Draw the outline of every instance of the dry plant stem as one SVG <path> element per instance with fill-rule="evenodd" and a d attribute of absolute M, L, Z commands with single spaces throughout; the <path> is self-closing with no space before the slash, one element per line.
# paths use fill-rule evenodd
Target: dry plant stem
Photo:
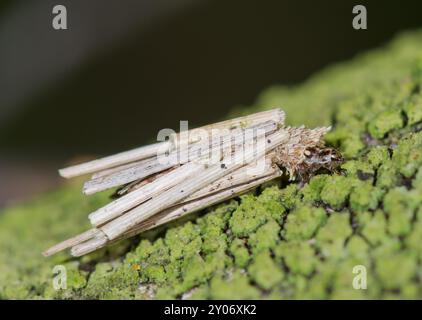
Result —
<path fill-rule="evenodd" d="M 222 130 L 227 129 L 231 130 L 242 129 L 249 127 L 255 126 L 259 124 L 270 120 L 283 125 L 285 120 L 285 112 L 278 108 L 260 112 L 232 119 L 226 120 L 219 122 L 188 130 L 189 135 L 184 134 L 183 132 L 172 135 L 171 140 L 175 148 L 184 143 L 191 144 L 197 142 L 200 135 L 200 131 Z"/>
<path fill-rule="evenodd" d="M 94 251 L 106 245 L 108 241 L 107 237 L 103 234 L 97 234 L 95 237 L 85 242 L 79 244 L 71 248 L 71 254 L 76 257 L 81 256 Z"/>
<path fill-rule="evenodd" d="M 303 161 L 305 148 L 322 145 L 321 138 L 330 128 L 325 128 L 307 129 L 302 127 L 298 128 L 290 128 L 281 129 L 265 139 L 268 143 L 266 151 L 274 149 L 274 153 L 268 153 L 267 156 L 275 163 L 286 168 L 293 176 L 298 165 Z M 189 205 L 207 197 L 200 198 L 187 202 L 188 197 L 184 198 L 177 198 L 173 204 L 168 205 L 168 210 L 158 210 L 155 215 L 146 213 L 138 222 L 135 221 L 133 225 L 111 240 L 113 242 L 127 236 L 132 232 L 140 232 L 145 229 L 146 224 L 152 227 L 156 225 L 155 221 L 162 218 L 163 223 L 177 218 L 176 214 L 172 215 L 167 213 L 179 209 L 185 212 Z M 63 243 L 69 247 L 69 243 L 74 243 L 74 248 L 72 252 L 76 255 L 81 255 L 91 251 L 110 243 L 110 240 L 102 230 L 94 228 L 78 236 L 64 242 L 54 247 L 62 248 L 66 247 Z M 132 214 L 137 214 L 136 210 L 142 207 L 147 211 L 153 201 L 157 201 L 158 197 L 124 214 L 121 218 L 125 219 Z M 209 182 L 202 190 L 191 192 L 191 198 L 194 193 L 200 194 L 213 185 L 219 190 L 212 195 L 219 194 L 222 186 L 219 187 L 215 182 Z M 119 218 L 106 225 L 112 224 L 119 220 Z M 50 248 L 47 252 L 50 254 L 54 253 Z M 277 138 L 281 136 L 284 137 L 279 142 Z M 224 175 L 229 178 L 230 174 L 225 173 Z M 89 236 L 83 236 L 88 233 L 91 237 L 88 241 Z M 236 169 L 234 171 L 231 175 L 236 175 Z M 164 219 L 163 212 L 167 212 Z M 177 190 L 177 186 L 172 188 Z M 77 238 L 79 241 L 72 240 Z M 211 205 L 211 202 L 205 202 Z M 152 209 L 156 208 L 152 205 Z M 254 152 L 251 153 L 256 156 Z"/>
<path fill-rule="evenodd" d="M 126 163 L 122 165 L 110 168 L 100 171 L 94 173 L 91 177 L 91 179 L 95 179 L 110 175 L 117 172 L 133 167 L 142 163 L 142 161 L 150 160 L 151 159 L 155 157 L 155 154 L 154 157 L 152 157 L 138 161 L 130 162 L 131 163 Z"/>
<path fill-rule="evenodd" d="M 171 141 L 161 142 L 141 147 L 102 158 L 69 167 L 59 170 L 59 173 L 62 177 L 69 178 L 96 172 L 128 163 L 148 158 L 156 155 L 159 151 L 170 150 L 175 147 L 173 142 L 178 140 L 178 135 L 175 135 Z M 227 128 L 227 126 L 234 127 L 240 127 L 246 124 L 249 126 L 255 124 L 268 120 L 274 120 L 283 123 L 285 115 L 283 111 L 279 109 L 274 109 L 272 110 L 266 111 L 225 121 L 191 130 L 194 134 L 199 129 Z"/>
<path fill-rule="evenodd" d="M 302 178 L 312 173 L 318 166 L 325 165 L 319 157 L 327 155 L 321 138 L 330 128 L 322 128 L 308 129 L 303 127 L 295 128 L 281 126 L 284 121 L 284 112 L 276 109 L 211 125 L 172 136 L 169 142 L 155 144 L 103 159 L 65 169 L 64 174 L 70 175 L 91 170 L 95 167 L 100 169 L 94 171 L 93 179 L 86 183 L 84 189 L 85 193 L 92 193 L 116 186 L 125 185 L 117 193 L 125 195 L 92 213 L 89 217 L 94 228 L 45 250 L 44 255 L 50 255 L 70 247 L 72 255 L 80 256 L 119 240 L 127 238 L 154 227 L 174 220 L 185 215 L 238 195 L 281 175 L 280 166 L 288 171 L 291 179 L 295 178 L 296 172 Z M 259 137 L 248 135 L 246 129 L 258 130 Z M 212 132 L 210 141 L 208 133 L 214 129 L 225 129 L 223 134 Z M 146 156 L 153 148 L 160 153 Z M 259 161 L 261 171 L 253 171 Z M 210 164 L 209 155 L 213 156 Z M 219 155 L 216 159 L 215 152 Z"/>
<path fill-rule="evenodd" d="M 50 256 L 56 253 L 84 242 L 94 237 L 98 230 L 94 229 L 90 229 L 74 237 L 68 239 L 51 247 L 45 251 L 43 253 L 44 256 Z"/>
<path fill-rule="evenodd" d="M 273 167 L 268 173 L 267 175 L 256 179 L 250 180 L 242 184 L 234 186 L 230 188 L 219 190 L 206 196 L 175 206 L 164 211 L 139 224 L 130 231 L 124 234 L 121 239 L 125 239 L 145 231 L 174 220 L 183 216 L 206 208 L 210 206 L 231 198 L 238 196 L 264 183 L 279 177 L 281 176 L 281 171 L 277 168 Z"/>
<path fill-rule="evenodd" d="M 182 166 L 181 166 L 165 175 L 160 177 L 152 182 L 144 185 L 144 186 L 117 199 L 105 206 L 95 211 L 88 216 L 90 221 L 93 226 L 98 226 L 103 224 L 108 221 L 113 219 L 120 215 L 124 212 L 146 201 L 161 192 L 165 191 L 186 179 L 189 177 L 200 173 L 201 167 L 196 165 L 193 163 L 188 163 Z"/>
<path fill-rule="evenodd" d="M 59 170 L 59 174 L 63 177 L 68 178 L 74 177 L 99 171 L 131 162 L 151 157 L 156 155 L 158 151 L 163 149 L 170 148 L 171 143 L 166 141 L 144 146 L 131 150 L 123 152 L 113 155 L 84 163 Z"/>
<path fill-rule="evenodd" d="M 181 202 L 183 203 L 198 199 L 218 191 L 233 187 L 247 182 L 265 177 L 273 173 L 274 170 L 273 165 L 271 160 L 272 156 L 271 154 L 265 156 L 262 160 L 266 162 L 262 172 L 254 173 L 249 173 L 249 170 L 252 170 L 256 165 L 256 163 L 253 163 L 240 168 L 232 173 L 227 175 L 212 183 L 208 186 L 195 192 Z"/>
<path fill-rule="evenodd" d="M 95 211 L 88 216 L 93 226 L 99 226 L 121 215 L 126 211 L 131 209 L 155 196 L 160 193 L 178 184 L 187 178 L 201 173 L 199 170 L 195 171 L 196 166 L 190 163 L 184 165 L 135 190 L 117 199 L 105 206 Z M 189 201 L 203 196 L 207 194 L 255 179 L 267 175 L 271 167 L 271 160 L 269 156 L 265 161 L 265 168 L 260 174 L 256 175 L 248 174 L 248 171 L 253 168 L 256 164 L 254 163 L 248 166 L 243 167 L 231 174 L 227 175 L 208 186 L 200 190 L 188 197 L 185 201 Z"/>
<path fill-rule="evenodd" d="M 105 238 L 112 240 L 118 237 L 136 225 L 147 219 L 151 216 L 175 204 L 182 202 L 185 196 L 180 195 L 180 189 L 187 193 L 193 186 L 201 185 L 204 178 L 205 183 L 203 187 L 208 186 L 212 181 L 206 180 L 214 178 L 218 175 L 218 169 L 225 170 L 218 166 L 206 168 L 201 168 L 202 174 L 200 178 L 193 181 L 189 180 L 170 189 L 138 207 L 127 212 L 122 216 L 114 220 L 99 228 L 107 236 L 98 235 L 96 239 L 91 241 L 96 244 L 101 242 L 97 238 L 107 241 Z M 266 151 L 276 148 L 280 152 L 286 152 L 285 159 L 289 159 L 290 162 L 280 163 L 285 165 L 289 171 L 294 171 L 295 162 L 301 162 L 302 152 L 305 148 L 319 144 L 321 136 L 327 132 L 328 128 L 318 128 L 313 130 L 309 130 L 304 128 L 287 128 L 281 129 L 268 137 L 266 141 L 267 145 Z M 245 159 L 253 158 L 255 150 L 248 150 L 249 152 Z M 206 175 L 211 172 L 210 177 Z M 216 173 L 210 170 L 217 170 Z M 227 171 L 223 176 L 228 175 Z M 239 163 L 237 160 L 233 163 Z M 292 168 L 288 167 L 292 164 Z M 174 201 L 172 205 L 170 201 Z"/>
<path fill-rule="evenodd" d="M 201 175 L 188 179 L 164 192 L 160 194 L 156 197 L 110 222 L 100 228 L 110 240 L 114 239 L 126 232 L 139 223 L 153 215 L 169 207 L 178 203 L 182 200 L 198 190 L 205 187 L 215 181 L 247 164 L 252 162 L 256 156 L 256 150 L 252 147 L 246 147 L 244 154 L 235 154 L 233 160 L 223 166 L 224 160 L 220 163 L 210 165 L 193 163 L 198 166 L 198 170 L 202 170 Z M 287 141 L 288 135 L 282 128 L 280 130 L 272 134 L 268 140 L 264 141 L 266 145 L 265 150 L 268 152 Z"/>
<path fill-rule="evenodd" d="M 167 169 L 170 167 L 169 164 L 163 164 L 157 161 L 156 157 L 150 158 L 140 161 L 137 165 L 129 167 L 125 169 L 111 173 L 111 174 L 93 179 L 86 182 L 83 187 L 83 193 L 87 195 L 106 190 L 120 185 L 129 183 L 136 180 L 142 179 Z"/>
<path fill-rule="evenodd" d="M 75 246 L 71 250 L 71 254 L 76 257 L 84 255 L 99 249 L 103 247 L 134 236 L 138 234 L 184 216 L 201 210 L 205 208 L 247 192 L 268 181 L 275 179 L 281 175 L 281 171 L 277 168 L 272 167 L 266 176 L 256 179 L 247 181 L 243 184 L 230 188 L 218 191 L 205 197 L 199 198 L 181 205 L 178 205 L 163 211 L 136 226 L 118 238 L 114 240 L 109 241 L 106 237 L 100 236 Z"/>
<path fill-rule="evenodd" d="M 273 155 L 269 154 L 266 158 L 266 162 L 264 171 L 258 175 L 249 175 L 247 170 L 256 165 L 254 164 L 243 167 L 233 173 L 228 175 L 208 186 L 191 195 L 188 199 L 185 199 L 183 203 L 154 216 L 134 228 L 137 230 L 144 227 L 142 226 L 151 224 L 158 225 L 154 222 L 160 218 L 159 221 L 169 221 L 181 210 L 185 213 L 193 212 L 191 208 L 198 208 L 198 203 L 206 204 L 206 199 L 219 199 L 224 195 L 237 195 L 237 191 L 243 191 L 245 186 L 255 186 L 261 183 L 255 181 L 268 181 L 269 177 L 276 177 L 280 176 L 281 171 L 270 163 Z M 50 255 L 60 251 L 87 241 L 99 234 L 99 230 L 97 228 L 93 228 L 71 239 L 65 241 L 47 250 L 45 255 Z M 168 214 L 172 212 L 176 212 L 173 214 Z M 160 225 L 165 222 L 159 222 Z M 99 244 L 96 240 L 95 244 Z M 211 202 L 210 205 L 214 203 L 216 202 Z"/>
<path fill-rule="evenodd" d="M 157 173 L 168 169 L 178 164 L 180 159 L 185 159 L 190 161 L 194 161 L 207 156 L 198 154 L 197 150 L 205 150 L 211 154 L 218 154 L 219 151 L 232 147 L 233 143 L 231 140 L 234 139 L 237 147 L 245 142 L 244 129 L 236 129 L 235 131 L 221 137 L 223 141 L 214 141 L 210 144 L 208 140 L 186 150 L 176 150 L 172 152 L 166 157 L 161 159 L 153 158 L 142 161 L 139 165 L 134 166 L 106 176 L 90 180 L 85 183 L 83 189 L 84 194 L 91 194 L 144 178 Z M 270 119 L 269 121 L 247 128 L 252 129 L 263 130 L 268 134 L 277 130 L 279 124 Z"/>
<path fill-rule="evenodd" d="M 174 170 L 180 167 L 181 166 L 176 166 L 169 169 L 150 176 L 149 177 L 145 179 L 141 179 L 137 180 L 125 185 L 117 190 L 116 192 L 118 196 L 123 196 L 140 188 L 147 184 L 152 182 Z"/>
<path fill-rule="evenodd" d="M 139 179 L 132 182 L 124 185 L 117 190 L 116 190 L 115 194 L 119 197 L 123 196 L 133 191 L 138 189 L 151 182 L 155 180 L 156 179 L 149 181 L 151 177 L 155 177 L 158 178 L 158 176 L 162 175 L 163 172 L 162 172 L 161 172 L 144 179 Z M 166 172 L 169 170 L 165 170 L 164 172 Z"/>
<path fill-rule="evenodd" d="M 136 162 L 126 163 L 124 162 L 135 160 L 135 156 L 130 155 L 137 154 L 136 159 L 139 159 L 139 153 L 146 150 L 152 146 L 147 146 L 101 159 L 80 165 L 71 167 L 61 170 L 62 175 L 67 177 L 76 176 L 82 174 L 96 172 L 95 176 L 102 176 L 117 171 L 118 165 L 129 166 L 136 164 Z M 283 111 L 279 109 L 275 109 L 239 118 L 203 127 L 201 129 L 209 130 L 214 129 L 227 129 L 227 125 L 232 128 L 243 128 L 256 125 L 263 121 L 271 120 L 275 120 L 281 125 L 284 121 L 285 115 Z M 93 228 L 77 236 L 62 242 L 51 248 L 45 252 L 46 255 L 50 255 L 69 247 L 85 241 L 95 235 L 98 237 L 99 230 L 94 228 Z M 156 148 L 153 150 L 162 150 L 164 144 L 160 143 L 153 145 Z M 94 170 L 101 170 L 104 169 L 104 172 L 97 172 Z M 142 185 L 142 180 L 135 185 Z M 160 175 L 159 172 L 156 176 Z"/>

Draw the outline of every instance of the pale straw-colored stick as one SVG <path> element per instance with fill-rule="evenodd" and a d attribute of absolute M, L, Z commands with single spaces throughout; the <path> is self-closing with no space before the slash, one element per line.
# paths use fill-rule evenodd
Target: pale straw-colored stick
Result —
<path fill-rule="evenodd" d="M 145 178 L 149 176 L 168 169 L 174 165 L 169 162 L 167 163 L 157 161 L 159 160 L 155 157 L 140 161 L 137 165 L 112 173 L 108 175 L 96 178 L 88 181 L 84 183 L 83 189 L 83 193 L 87 195 L 102 191 L 125 184 L 129 183 L 133 181 Z"/>
<path fill-rule="evenodd" d="M 236 196 L 238 191 L 242 191 L 248 186 L 255 186 L 262 183 L 263 179 L 270 176 L 277 177 L 282 173 L 277 167 L 265 165 L 265 171 L 258 175 L 246 175 L 247 165 L 234 173 L 223 178 L 219 180 L 217 184 L 213 184 L 204 188 L 191 196 L 192 199 L 156 215 L 136 226 L 136 230 L 145 229 L 145 226 L 153 225 L 155 226 L 164 223 L 177 215 L 181 209 L 185 214 L 192 212 L 192 209 L 200 210 L 199 205 L 206 203 L 205 197 L 212 200 L 217 200 L 229 194 Z M 101 232 L 96 228 L 92 228 L 76 236 L 59 243 L 43 252 L 43 256 L 48 256 L 85 242 L 98 236 L 101 236 Z M 209 203 L 214 205 L 214 201 Z"/>
<path fill-rule="evenodd" d="M 110 240 L 114 239 L 126 232 L 139 223 L 157 213 L 169 207 L 178 203 L 182 200 L 198 190 L 205 187 L 224 176 L 257 159 L 255 148 L 248 147 L 242 154 L 235 154 L 233 159 L 229 163 L 225 164 L 223 158 L 223 162 L 211 165 L 195 163 L 193 164 L 199 166 L 198 170 L 202 170 L 201 174 L 186 180 L 164 192 L 161 193 L 149 201 L 144 203 L 132 210 L 106 224 L 100 228 Z M 265 150 L 267 153 L 281 144 L 286 142 L 289 136 L 287 132 L 281 129 L 269 136 L 272 138 L 264 139 Z"/>
<path fill-rule="evenodd" d="M 240 190 L 239 187 L 248 185 L 269 176 L 279 176 L 281 172 L 275 165 L 269 165 L 271 162 L 271 155 L 267 155 L 266 164 L 263 172 L 258 174 L 250 175 L 246 171 L 256 164 L 243 167 L 233 173 L 226 176 L 211 185 L 204 188 L 193 194 L 182 202 L 182 203 L 166 211 L 172 212 L 178 208 L 182 208 L 185 213 L 185 209 L 195 207 L 192 203 L 205 203 L 205 201 L 195 202 L 197 200 L 201 198 L 205 198 L 218 193 L 225 192 L 224 194 L 227 194 L 227 190 L 232 189 L 236 192 Z M 64 241 L 45 251 L 43 255 L 51 255 L 68 248 L 90 240 L 100 235 L 100 231 L 96 227 L 85 232 L 70 239 Z M 167 216 L 167 213 L 160 213 L 147 220 L 147 224 L 157 220 L 160 217 Z M 144 222 L 139 225 L 143 226 Z"/>
<path fill-rule="evenodd" d="M 139 179 L 132 182 L 128 184 L 124 185 L 117 190 L 116 193 L 119 196 L 123 196 L 144 186 L 145 185 L 150 183 L 176 169 L 181 166 L 176 166 L 166 170 L 150 176 L 144 179 Z"/>
<path fill-rule="evenodd" d="M 194 199 L 194 200 L 172 207 L 156 215 L 141 223 L 122 237 L 125 239 L 139 233 L 174 220 L 190 213 L 204 209 L 215 204 L 237 196 L 273 179 L 280 177 L 282 173 L 280 169 L 273 167 L 267 170 L 265 175 L 263 175 L 256 179 L 246 180 L 244 183 L 230 187 L 230 188 L 218 190 L 203 197 Z"/>
<path fill-rule="evenodd" d="M 184 143 L 191 144 L 197 142 L 201 135 L 201 131 L 223 130 L 226 129 L 232 130 L 241 129 L 246 129 L 244 128 L 255 126 L 261 123 L 271 120 L 284 126 L 285 116 L 285 112 L 278 108 L 274 109 L 268 110 L 244 116 L 215 123 L 192 129 L 188 130 L 189 134 L 187 135 L 182 132 L 180 132 L 171 136 L 170 141 L 172 141 L 175 148 Z"/>
<path fill-rule="evenodd" d="M 105 237 L 100 235 L 90 240 L 72 247 L 71 254 L 76 257 L 84 255 L 99 249 L 103 247 L 134 236 L 138 234 L 192 213 L 240 195 L 251 190 L 264 183 L 274 179 L 281 175 L 281 171 L 277 168 L 274 167 L 267 171 L 267 176 L 252 180 L 248 180 L 244 183 L 227 189 L 217 191 L 214 193 L 209 195 L 168 209 L 142 222 L 118 238 L 110 241 Z"/>
<path fill-rule="evenodd" d="M 189 177 L 202 173 L 194 171 L 196 167 L 192 163 L 188 163 L 165 175 L 117 199 L 103 207 L 93 212 L 88 216 L 90 221 L 93 226 L 99 226 L 121 215 L 126 211 L 131 209 L 155 196 L 160 193 L 176 185 Z M 253 180 L 268 174 L 268 170 L 271 166 L 271 160 L 269 156 L 267 159 L 263 159 L 265 167 L 262 172 L 254 175 L 247 173 L 257 164 L 253 164 L 241 168 L 233 173 L 225 176 L 208 186 L 200 190 L 188 197 L 185 201 L 190 201 L 197 198 L 202 197 L 207 194 L 239 184 L 249 180 Z"/>
<path fill-rule="evenodd" d="M 128 163 L 114 167 L 110 168 L 100 171 L 96 172 L 92 174 L 91 179 L 95 179 L 103 177 L 129 168 L 132 167 L 142 164 L 142 161 L 153 158 L 156 156 L 154 155 L 155 156 L 145 159 Z"/>
<path fill-rule="evenodd" d="M 191 176 L 200 174 L 201 167 L 191 162 L 177 168 L 162 176 L 150 183 L 113 201 L 105 206 L 89 214 L 88 218 L 93 226 L 98 226 L 117 217 L 127 210 L 131 209 L 153 197 L 159 193 L 167 190 Z"/>
<path fill-rule="evenodd" d="M 152 158 L 144 160 L 139 165 L 102 177 L 90 180 L 85 183 L 83 189 L 83 194 L 91 194 L 108 189 L 150 176 L 151 175 L 168 169 L 178 164 L 182 158 L 190 161 L 194 161 L 207 156 L 210 154 L 216 154 L 222 150 L 233 147 L 232 138 L 236 142 L 234 147 L 238 147 L 249 137 L 245 137 L 245 129 L 236 129 L 236 130 L 220 137 L 220 139 L 213 139 L 210 145 L 209 141 L 202 142 L 194 147 L 181 150 L 176 150 L 172 152 L 166 157 L 160 159 L 156 158 Z M 252 130 L 262 130 L 268 135 L 278 129 L 279 124 L 271 120 L 246 128 Z M 197 150 L 206 150 L 208 154 L 198 154 Z"/>
<path fill-rule="evenodd" d="M 106 236 L 102 233 L 99 233 L 94 237 L 89 240 L 74 246 L 71 249 L 71 254 L 74 256 L 81 256 L 94 251 L 105 246 L 107 244 L 108 240 Z"/>
<path fill-rule="evenodd" d="M 224 176 L 216 181 L 205 187 L 195 192 L 191 195 L 184 199 L 183 199 L 181 203 L 189 202 L 196 199 L 201 198 L 208 195 L 213 193 L 222 190 L 246 183 L 249 181 L 251 181 L 265 177 L 273 173 L 274 167 L 272 163 L 271 154 L 267 154 L 262 160 L 264 161 L 264 167 L 256 173 L 253 173 L 252 170 L 256 165 L 256 163 L 253 163 L 240 168 L 232 173 Z"/>
<path fill-rule="evenodd" d="M 184 135 L 175 134 L 170 141 L 166 141 L 144 146 L 134 149 L 109 156 L 58 170 L 61 177 L 69 178 L 96 172 L 124 164 L 148 158 L 156 155 L 159 151 L 164 152 L 167 150 L 171 150 L 174 145 L 174 141 L 180 140 Z M 279 109 L 274 109 L 246 116 L 220 122 L 214 124 L 201 127 L 196 129 L 190 130 L 194 137 L 198 130 L 203 129 L 207 130 L 231 127 L 241 127 L 245 125 L 249 126 L 255 124 L 268 120 L 278 121 L 283 124 L 285 115 L 283 111 Z"/>
<path fill-rule="evenodd" d="M 172 142 L 166 141 L 137 148 L 99 159 L 94 160 L 62 169 L 59 170 L 59 174 L 63 177 L 68 178 L 74 177 L 99 171 L 131 162 L 147 158 L 154 156 L 161 150 L 170 148 Z"/>
<path fill-rule="evenodd" d="M 90 229 L 78 235 L 68 239 L 53 246 L 43 252 L 44 257 L 45 256 L 50 256 L 58 252 L 62 251 L 66 249 L 84 242 L 90 239 L 95 236 L 96 233 L 98 233 L 98 230 L 94 229 Z"/>
<path fill-rule="evenodd" d="M 288 171 L 294 167 L 291 166 L 294 162 L 301 161 L 301 155 L 306 147 L 311 147 L 319 144 L 322 135 L 323 135 L 331 128 L 317 128 L 313 129 L 299 128 L 288 128 L 282 129 L 288 137 L 285 141 L 278 146 L 277 149 L 273 155 L 275 163 L 285 166 Z M 108 240 L 104 233 L 96 229 L 95 230 L 96 235 L 94 240 L 88 240 L 93 243 L 94 247 L 101 243 L 108 242 Z M 274 141 L 273 136 L 267 138 L 267 141 Z M 93 247 L 85 243 L 88 249 Z M 147 220 L 154 219 L 157 217 L 153 217 Z M 127 232 L 123 233 L 127 235 Z M 119 240 L 119 237 L 115 238 Z"/>

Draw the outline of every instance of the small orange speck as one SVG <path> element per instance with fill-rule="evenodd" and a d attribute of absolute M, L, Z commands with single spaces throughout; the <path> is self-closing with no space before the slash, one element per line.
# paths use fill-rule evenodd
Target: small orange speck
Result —
<path fill-rule="evenodd" d="M 132 269 L 135 271 L 139 271 L 141 268 L 142 267 L 138 264 L 134 264 L 133 266 L 132 264 Z"/>

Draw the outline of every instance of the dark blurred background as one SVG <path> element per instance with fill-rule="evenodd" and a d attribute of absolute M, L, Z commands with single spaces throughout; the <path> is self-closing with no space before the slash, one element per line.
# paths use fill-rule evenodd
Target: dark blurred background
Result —
<path fill-rule="evenodd" d="M 0 207 L 55 187 L 60 181 L 56 169 L 78 159 L 118 152 L 154 140 L 158 130 L 165 127 L 177 129 L 180 120 L 189 120 L 190 125 L 199 125 L 221 119 L 234 105 L 250 105 L 260 91 L 272 84 L 297 84 L 328 64 L 349 59 L 358 53 L 385 43 L 400 31 L 422 26 L 422 1 L 363 1 L 245 0 L 217 1 L 195 0 L 121 0 L 117 1 L 91 0 L 40 0 L 36 1 L 2 0 L 0 4 Z M 352 7 L 358 4 L 364 4 L 368 10 L 368 31 L 357 31 L 352 28 Z M 52 28 L 52 7 L 58 4 L 66 5 L 68 13 L 68 30 L 57 31 Z"/>

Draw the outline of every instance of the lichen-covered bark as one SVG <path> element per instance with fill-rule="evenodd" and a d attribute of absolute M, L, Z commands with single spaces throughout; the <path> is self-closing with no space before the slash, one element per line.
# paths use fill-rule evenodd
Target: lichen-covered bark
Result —
<path fill-rule="evenodd" d="M 421 270 L 422 244 L 422 32 L 414 32 L 400 37 L 388 46 L 323 71 L 302 85 L 293 88 L 275 87 L 266 90 L 252 107 L 235 111 L 230 115 L 278 106 L 285 109 L 289 123 L 311 126 L 333 124 L 335 129 L 325 137 L 328 143 L 339 148 L 346 157 L 343 175 L 317 175 L 304 187 L 285 181 L 274 181 L 253 192 L 219 205 L 191 218 L 160 229 L 151 231 L 136 240 L 127 241 L 79 259 L 71 259 L 65 254 L 46 259 L 40 255 L 43 248 L 86 228 L 86 214 L 107 201 L 107 193 L 87 198 L 79 194 L 80 182 L 75 182 L 54 193 L 18 207 L 8 209 L 0 214 L 0 298 L 137 298 L 141 299 L 160 298 L 266 299 L 329 298 L 422 298 Z M 67 268 L 67 290 L 55 291 L 52 285 L 53 267 L 60 264 Z M 352 285 L 354 276 L 353 268 L 359 265 L 367 268 L 367 290 L 355 290 Z"/>

